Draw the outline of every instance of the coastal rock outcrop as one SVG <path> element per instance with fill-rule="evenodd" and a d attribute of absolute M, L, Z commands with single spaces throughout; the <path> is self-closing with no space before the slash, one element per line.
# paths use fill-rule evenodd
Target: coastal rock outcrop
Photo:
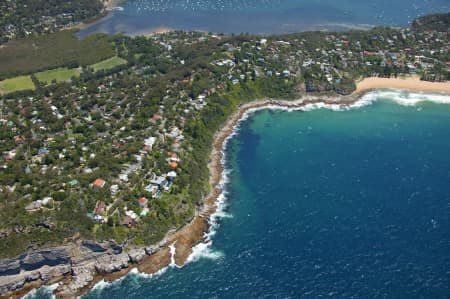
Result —
<path fill-rule="evenodd" d="M 70 275 L 68 282 L 59 290 L 63 297 L 72 297 L 77 291 L 91 283 L 97 274 L 107 274 L 122 270 L 127 267 L 131 263 L 136 263 L 143 259 L 146 254 L 145 249 L 135 249 L 126 254 L 121 246 L 111 241 L 106 241 L 101 243 L 85 240 L 84 241 L 68 245 L 28 252 L 15 258 L 0 260 L 0 295 L 0 299 L 5 294 L 21 289 L 29 282 L 39 282 L 43 284 L 53 279 L 62 277 L 65 275 Z"/>
<path fill-rule="evenodd" d="M 121 253 L 119 254 L 103 255 L 97 258 L 95 264 L 95 270 L 100 274 L 107 274 L 115 272 L 127 267 L 130 260 L 129 255 L 125 253 Z"/>
<path fill-rule="evenodd" d="M 0 260 L 0 294 L 4 294 L 9 291 L 13 291 L 22 288 L 26 283 L 39 280 L 47 281 L 55 277 L 61 276 L 69 273 L 71 269 L 70 260 L 69 247 L 64 246 L 31 252 L 21 255 L 13 259 L 8 259 Z"/>
<path fill-rule="evenodd" d="M 148 252 L 146 249 L 131 249 L 128 253 L 129 258 L 132 263 L 139 263 L 147 254 L 151 255 L 154 251 L 149 253 Z"/>
<path fill-rule="evenodd" d="M 57 247 L 47 250 L 43 250 L 26 254 L 25 254 L 21 260 L 21 269 L 27 271 L 35 270 L 40 268 L 44 266 L 51 266 L 66 265 L 70 264 L 70 260 L 69 249 L 68 247 Z"/>

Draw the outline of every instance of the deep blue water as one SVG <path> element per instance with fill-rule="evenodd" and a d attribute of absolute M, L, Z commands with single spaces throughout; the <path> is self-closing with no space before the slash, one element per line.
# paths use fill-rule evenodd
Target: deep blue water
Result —
<path fill-rule="evenodd" d="M 375 25 L 383 25 L 404 26 L 418 16 L 435 12 L 446 12 L 450 10 L 450 2 L 446 0 L 373 0 L 369 1 L 355 0 L 210 0 L 195 1 L 190 0 L 128 0 L 121 4 L 124 10 L 115 12 L 97 22 L 80 32 L 79 36 L 83 37 L 93 32 L 117 33 L 124 32 L 133 35 L 146 33 L 159 27 L 188 30 L 199 30 L 228 33 L 259 33 L 268 34 L 293 32 L 316 29 L 342 30 L 350 27 L 363 28 Z"/>
<path fill-rule="evenodd" d="M 232 170 L 226 187 L 228 191 L 226 212 L 220 220 L 211 246 L 199 259 L 180 269 L 170 268 L 160 276 L 148 278 L 133 274 L 118 282 L 97 288 L 84 298 L 362 298 L 450 298 L 450 105 L 425 103 L 404 107 L 387 99 L 394 97 L 408 100 L 409 94 L 386 93 L 380 92 L 375 95 L 384 99 L 363 108 L 339 112 L 323 109 L 306 112 L 294 112 L 261 110 L 240 124 L 239 134 L 232 138 L 227 148 L 227 168 Z M 440 98 L 450 102 L 450 96 Z"/>

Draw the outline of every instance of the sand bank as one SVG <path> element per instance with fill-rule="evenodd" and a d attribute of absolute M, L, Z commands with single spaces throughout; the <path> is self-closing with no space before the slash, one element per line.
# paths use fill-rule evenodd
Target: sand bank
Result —
<path fill-rule="evenodd" d="M 419 76 L 408 76 L 410 77 L 398 78 L 377 78 L 373 77 L 364 79 L 357 83 L 357 87 L 356 92 L 361 93 L 376 89 L 400 89 L 412 91 L 423 92 L 429 92 L 450 93 L 450 81 L 446 82 L 434 82 L 424 81 L 420 80 Z"/>

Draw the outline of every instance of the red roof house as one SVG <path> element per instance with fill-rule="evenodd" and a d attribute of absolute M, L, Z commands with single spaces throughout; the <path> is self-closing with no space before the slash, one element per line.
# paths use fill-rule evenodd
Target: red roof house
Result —
<path fill-rule="evenodd" d="M 99 178 L 97 178 L 93 183 L 93 185 L 94 187 L 103 188 L 106 183 L 103 179 Z"/>
<path fill-rule="evenodd" d="M 93 212 L 93 214 L 98 215 L 104 213 L 106 206 L 105 202 L 101 201 L 97 201 L 96 204 L 95 208 Z"/>
<path fill-rule="evenodd" d="M 138 199 L 138 203 L 141 208 L 143 208 L 147 206 L 148 202 L 147 198 L 143 197 L 141 197 Z"/>

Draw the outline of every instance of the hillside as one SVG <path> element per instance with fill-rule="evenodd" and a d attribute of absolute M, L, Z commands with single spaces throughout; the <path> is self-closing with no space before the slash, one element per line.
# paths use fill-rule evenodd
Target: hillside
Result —
<path fill-rule="evenodd" d="M 450 27 L 450 13 L 443 13 L 441 14 L 434 14 L 421 17 L 415 20 L 412 25 L 412 28 L 416 30 L 418 29 L 425 30 L 448 31 L 449 31 Z"/>

